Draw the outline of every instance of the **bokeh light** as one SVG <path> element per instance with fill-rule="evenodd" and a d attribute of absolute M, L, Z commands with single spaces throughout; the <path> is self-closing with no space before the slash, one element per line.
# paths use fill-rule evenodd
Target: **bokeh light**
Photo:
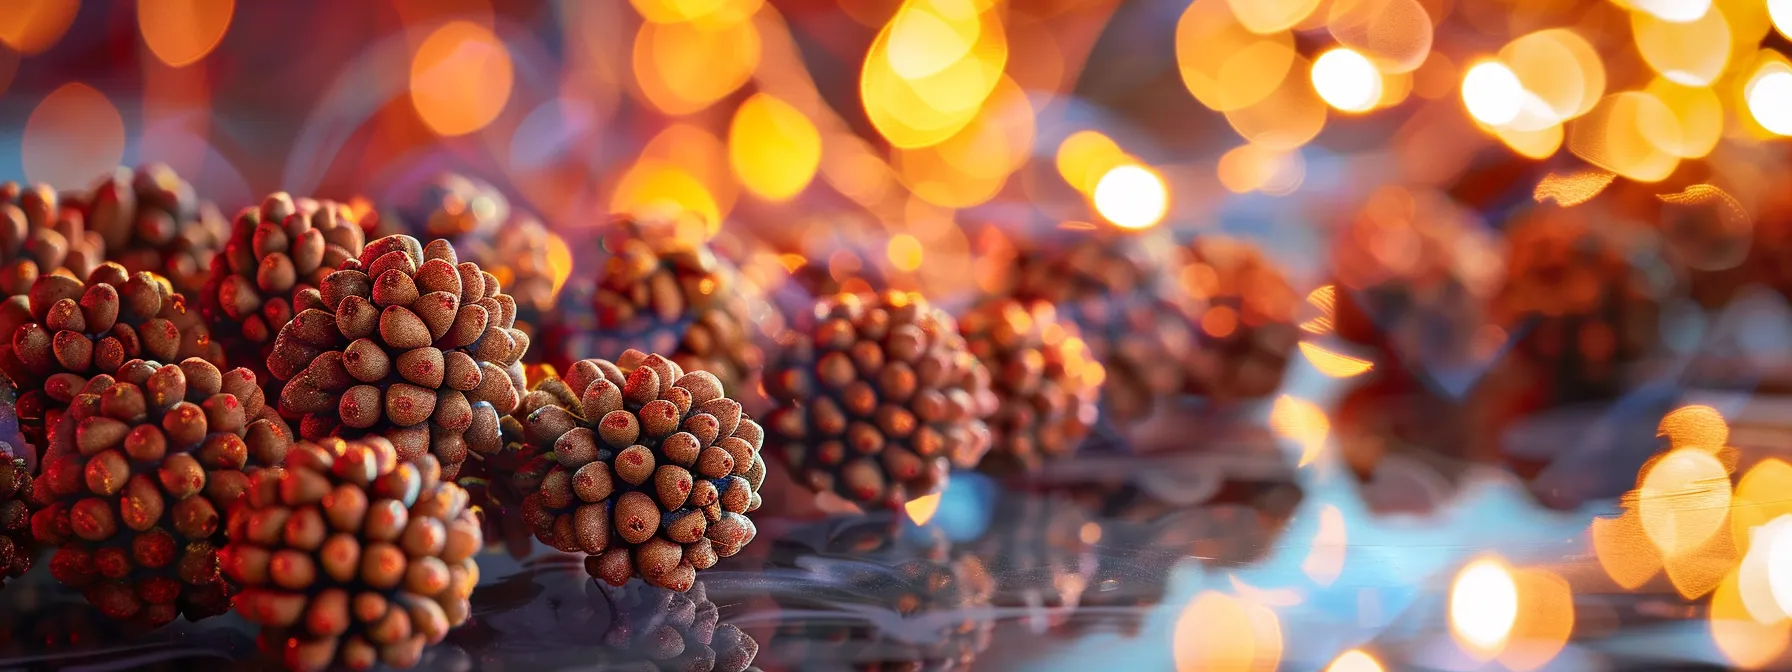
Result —
<path fill-rule="evenodd" d="M 1311 549 L 1301 566 L 1303 573 L 1316 584 L 1329 587 L 1341 575 L 1347 559 L 1348 537 L 1344 516 L 1335 506 L 1327 505 L 1319 511 L 1319 527 L 1313 538 Z"/>
<path fill-rule="evenodd" d="M 1239 24 L 1252 32 L 1265 35 L 1290 30 L 1308 18 L 1321 4 L 1320 0 L 1227 0 L 1227 4 Z"/>
<path fill-rule="evenodd" d="M 1785 650 L 1792 633 L 1792 620 L 1781 619 L 1769 624 L 1761 624 L 1749 612 L 1743 600 L 1737 573 L 1732 571 L 1719 585 L 1713 594 L 1708 608 L 1709 630 L 1713 641 L 1729 663 L 1743 669 L 1761 669 L 1775 661 Z"/>
<path fill-rule="evenodd" d="M 1644 532 L 1663 555 L 1668 557 L 1692 551 L 1723 527 L 1731 503 L 1732 493 L 1726 470 L 1713 454 L 1694 448 L 1677 448 L 1654 462 L 1638 486 L 1638 511 Z"/>
<path fill-rule="evenodd" d="M 117 107 L 101 92 L 84 83 L 72 82 L 60 86 L 43 99 L 31 113 L 24 127 L 21 151 L 23 166 L 28 179 L 55 185 L 86 185 L 98 176 L 109 174 L 122 160 L 126 142 L 124 122 Z"/>
<path fill-rule="evenodd" d="M 1519 80 L 1509 67 L 1496 61 L 1485 61 L 1472 66 L 1465 74 L 1461 86 L 1462 98 L 1469 112 L 1475 119 L 1487 124 L 1496 126 L 1510 122 L 1520 114 L 1524 90 Z"/>
<path fill-rule="evenodd" d="M 1213 110 L 1224 112 L 1245 108 L 1269 97 L 1296 68 L 1296 56 L 1292 35 L 1285 31 L 1258 36 L 1239 23 L 1224 0 L 1193 0 L 1183 13 L 1177 25 L 1175 41 L 1178 68 L 1185 86 L 1198 101 Z"/>
<path fill-rule="evenodd" d="M 632 68 L 640 94 L 656 109 L 671 115 L 685 115 L 701 111 L 740 88 L 752 77 L 761 59 L 762 41 L 754 22 L 742 19 L 722 26 L 700 25 L 688 22 L 670 23 L 643 23 L 636 35 L 633 49 Z"/>
<path fill-rule="evenodd" d="M 491 123 L 504 109 L 511 95 L 514 73 L 509 50 L 489 29 L 469 21 L 460 20 L 445 24 L 435 30 L 418 48 L 411 63 L 409 88 L 413 105 L 427 126 L 439 135 L 456 136 L 474 132 Z"/>
<path fill-rule="evenodd" d="M 878 132 L 895 147 L 909 149 L 932 146 L 952 137 L 970 123 L 1004 77 L 1002 73 L 1008 61 L 1008 42 L 998 10 L 964 0 L 908 0 L 876 36 L 865 56 L 860 77 L 860 97 L 867 115 Z"/>
<path fill-rule="evenodd" d="M 1527 568 L 1512 571 L 1517 598 L 1517 614 L 1513 628 L 1497 658 L 1502 665 L 1513 672 L 1528 672 L 1543 668 L 1565 648 L 1574 629 L 1576 613 L 1572 591 L 1567 579 L 1545 569 Z"/>
<path fill-rule="evenodd" d="M 1792 0 L 1767 0 L 1767 7 L 1773 26 L 1785 38 L 1792 39 Z"/>
<path fill-rule="evenodd" d="M 1425 7 L 1417 0 L 1333 0 L 1329 6 L 1326 27 L 1339 43 L 1356 50 L 1375 62 L 1380 69 L 1389 73 L 1411 72 L 1421 66 L 1430 52 L 1433 39 L 1433 23 Z"/>
<path fill-rule="evenodd" d="M 1648 12 L 1632 12 L 1631 17 L 1632 33 L 1636 46 L 1644 61 L 1659 74 L 1674 82 L 1690 86 L 1705 86 L 1714 82 L 1723 71 L 1730 57 L 1732 40 L 1730 26 L 1719 8 L 1713 7 L 1696 19 L 1686 22 L 1668 21 Z"/>
<path fill-rule="evenodd" d="M 199 61 L 214 49 L 226 33 L 235 10 L 235 0 L 140 0 L 137 4 L 137 16 L 139 28 L 145 43 L 158 59 L 171 66 L 180 67 Z"/>
<path fill-rule="evenodd" d="M 1109 170 L 1099 181 L 1092 196 L 1097 211 L 1107 220 L 1123 228 L 1134 229 L 1148 228 L 1162 220 L 1168 209 L 1169 195 L 1163 178 L 1154 171 L 1139 165 L 1123 165 Z"/>
<path fill-rule="evenodd" d="M 1092 130 L 1080 130 L 1066 137 L 1060 144 L 1055 155 L 1055 163 L 1061 177 L 1070 185 L 1085 194 L 1092 194 L 1100 179 L 1112 169 L 1132 161 L 1115 142 L 1102 133 Z"/>
<path fill-rule="evenodd" d="M 1364 112 L 1374 109 L 1381 97 L 1383 84 L 1381 74 L 1369 60 L 1361 54 L 1348 48 L 1336 48 L 1322 54 L 1314 60 L 1311 71 L 1311 81 L 1317 93 L 1332 107 L 1347 112 Z"/>
<path fill-rule="evenodd" d="M 11 0 L 0 14 L 0 42 L 25 55 L 40 53 L 56 43 L 71 26 L 80 8 L 80 0 Z"/>
<path fill-rule="evenodd" d="M 1509 566 L 1497 559 L 1486 558 L 1470 563 L 1458 573 L 1452 585 L 1449 600 L 1449 615 L 1451 630 L 1459 643 L 1471 653 L 1484 658 L 1492 657 L 1504 646 L 1519 616 L 1518 589 Z"/>
<path fill-rule="evenodd" d="M 1296 466 L 1305 466 L 1312 463 L 1322 452 L 1330 435 L 1331 423 L 1324 411 L 1311 401 L 1285 394 L 1278 397 L 1271 408 L 1270 417 L 1270 427 L 1279 436 L 1295 443 L 1301 448 L 1301 455 Z M 1340 526 L 1339 535 L 1343 534 Z"/>
<path fill-rule="evenodd" d="M 1204 591 L 1196 596 L 1177 616 L 1172 635 L 1172 652 L 1177 672 L 1242 672 L 1261 669 L 1275 669 L 1280 661 L 1282 642 L 1279 622 L 1274 613 L 1264 606 L 1214 591 Z"/>
<path fill-rule="evenodd" d="M 1371 655 L 1359 649 L 1351 649 L 1338 656 L 1325 670 L 1325 672 L 1384 672 L 1383 666 Z"/>
<path fill-rule="evenodd" d="M 924 256 L 924 251 L 921 243 L 915 236 L 908 234 L 898 234 L 892 237 L 887 245 L 886 255 L 893 267 L 905 272 L 913 272 L 921 267 Z"/>
<path fill-rule="evenodd" d="M 631 4 L 642 17 L 650 22 L 666 24 L 685 23 L 713 26 L 733 24 L 751 17 L 763 4 L 763 0 L 631 0 Z"/>
<path fill-rule="evenodd" d="M 1777 135 L 1792 136 L 1792 70 L 1779 63 L 1769 63 L 1756 72 L 1747 85 L 1745 92 L 1747 107 L 1752 117 L 1760 126 Z"/>
<path fill-rule="evenodd" d="M 747 189 L 764 198 L 777 201 L 790 199 L 802 191 L 813 178 L 820 164 L 822 151 L 820 134 L 812 122 L 799 110 L 783 101 L 762 93 L 749 98 L 736 110 L 728 135 L 729 159 L 736 175 Z"/>
<path fill-rule="evenodd" d="M 1314 89 L 1311 82 L 1299 77 L 1287 77 L 1266 96 L 1247 106 L 1225 112 L 1226 120 L 1240 136 L 1254 144 L 1276 151 L 1293 151 L 1313 140 L 1323 130 L 1327 116 L 1327 106 Z M 1298 57 L 1294 60 L 1296 71 L 1303 71 L 1311 68 L 1306 59 Z"/>
<path fill-rule="evenodd" d="M 1620 4 L 1627 4 L 1640 12 L 1645 13 L 1663 21 L 1677 23 L 1687 23 L 1695 21 L 1707 15 L 1713 4 L 1712 0 L 1620 0 Z"/>
<path fill-rule="evenodd" d="M 1663 148 L 1678 150 L 1685 146 L 1679 123 L 1672 110 L 1656 96 L 1643 91 L 1627 91 L 1608 96 L 1569 130 L 1568 147 L 1576 155 L 1594 165 L 1639 182 L 1654 182 L 1667 178 L 1679 164 L 1679 157 Z"/>

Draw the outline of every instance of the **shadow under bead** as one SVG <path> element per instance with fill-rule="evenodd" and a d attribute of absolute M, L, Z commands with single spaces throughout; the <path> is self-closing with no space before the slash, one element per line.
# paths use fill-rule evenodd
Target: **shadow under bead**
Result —
<path fill-rule="evenodd" d="M 1194 336 L 1180 313 L 1174 275 L 1173 242 L 1159 232 L 1078 231 L 1059 232 L 1068 237 L 1012 251 L 1013 269 L 999 294 L 1023 301 L 1040 301 L 1054 306 L 1060 317 L 1078 325 L 1082 337 L 1106 371 L 1102 394 L 1102 423 L 1124 427 L 1149 416 L 1165 398 L 1181 393 L 1185 386 L 1182 367 L 1167 364 L 1187 359 L 1195 346 Z"/>
<path fill-rule="evenodd" d="M 47 430 L 93 376 L 112 373 L 129 360 L 178 361 L 197 356 L 215 365 L 222 360 L 220 348 L 179 295 L 173 294 L 165 280 L 146 272 L 131 274 L 115 262 L 100 264 L 85 282 L 63 275 L 45 275 L 36 280 L 27 295 L 7 297 L 0 306 L 0 370 L 21 393 L 15 409 L 27 442 L 40 450 L 48 443 Z"/>
<path fill-rule="evenodd" d="M 514 328 L 515 304 L 493 276 L 474 263 L 458 261 L 454 247 L 445 240 L 434 240 L 426 247 L 410 236 L 394 235 L 368 243 L 361 255 L 325 277 L 318 291 L 322 307 L 302 309 L 280 332 L 266 361 L 271 374 L 284 382 L 279 401 L 281 415 L 298 419 L 300 436 L 310 439 L 380 435 L 392 440 L 402 461 L 414 462 L 428 452 L 439 460 L 446 479 L 454 480 L 470 451 L 488 455 L 502 449 L 499 417 L 516 409 L 524 379 L 520 360 L 529 347 L 529 338 Z"/>
<path fill-rule="evenodd" d="M 255 362 L 252 367 L 265 374 L 265 360 L 278 333 L 298 312 L 308 308 L 323 308 L 320 288 L 327 277 L 346 261 L 358 258 L 364 248 L 363 232 L 345 205 L 305 198 L 295 199 L 282 191 L 267 196 L 258 207 L 246 208 L 237 215 L 223 253 L 214 260 L 200 300 L 202 315 L 215 334 L 229 335 L 230 341 L 244 351 L 231 354 L 238 359 Z"/>
<path fill-rule="evenodd" d="M 990 373 L 993 393 L 999 404 L 986 421 L 992 434 L 992 449 L 979 464 L 983 470 L 996 472 L 1036 470 L 1044 460 L 1063 458 L 1074 453 L 1097 420 L 1099 393 L 1105 372 L 1081 338 L 1075 323 L 1060 321 L 1054 308 L 1048 304 L 996 298 L 987 300 L 964 313 L 958 323 L 968 348 Z"/>
<path fill-rule="evenodd" d="M 1682 272 L 1656 252 L 1657 241 L 1651 231 L 1617 222 L 1593 223 L 1582 210 L 1542 206 L 1508 229 L 1509 255 L 1506 281 L 1491 306 L 1495 320 L 1516 343 L 1505 365 L 1516 367 L 1530 382 L 1534 398 L 1547 405 L 1612 398 L 1625 388 L 1631 368 L 1659 349 L 1664 302 L 1681 288 Z"/>
<path fill-rule="evenodd" d="M 94 187 L 85 209 L 87 227 L 102 237 L 109 260 L 116 261 L 132 272 L 146 271 L 160 274 L 170 279 L 177 293 L 187 294 L 200 291 L 209 274 L 214 256 L 221 250 L 230 233 L 230 224 L 214 204 L 199 200 L 192 186 L 166 165 L 151 162 L 134 171 L 121 166 Z"/>
<path fill-rule="evenodd" d="M 988 450 L 991 438 L 984 420 L 996 407 L 989 373 L 969 350 L 953 319 L 916 294 L 889 292 L 873 296 L 843 294 L 820 301 L 808 321 L 780 337 L 781 352 L 767 375 L 766 388 L 777 407 L 767 419 L 769 447 L 801 484 L 816 492 L 831 492 L 863 508 L 896 509 L 908 501 L 940 490 L 951 467 L 974 468 Z"/>
<path fill-rule="evenodd" d="M 772 311 L 756 287 L 743 282 L 735 269 L 715 255 L 707 244 L 686 239 L 671 222 L 644 222 L 624 220 L 617 222 L 603 239 L 604 260 L 591 296 L 591 329 L 580 332 L 578 323 L 565 324 L 550 361 L 558 366 L 585 358 L 613 358 L 630 349 L 666 354 L 687 370 L 709 371 L 738 396 L 756 389 L 764 358 L 756 322 Z"/>
<path fill-rule="evenodd" d="M 522 503 L 523 517 L 543 542 L 566 552 L 587 554 L 586 571 L 612 585 L 621 585 L 637 574 L 651 584 L 680 592 L 691 588 L 697 572 L 737 553 L 758 534 L 748 514 L 759 508 L 766 466 L 760 455 L 765 433 L 726 392 L 716 376 L 703 370 L 687 372 L 665 357 L 630 350 L 617 361 L 581 360 L 562 378 L 547 378 L 526 396 L 525 453 L 538 456 L 522 470 L 542 474 L 538 487 Z"/>
<path fill-rule="evenodd" d="M 1185 391 L 1218 402 L 1259 399 L 1278 391 L 1286 366 L 1301 333 L 1293 321 L 1300 300 L 1281 273 L 1255 244 L 1218 236 L 1202 236 L 1185 248 L 1186 258 L 1178 270 L 1185 300 L 1183 307 L 1196 343 L 1185 360 Z"/>
<path fill-rule="evenodd" d="M 378 436 L 355 440 L 332 439 L 294 444 L 284 466 L 260 471 L 249 480 L 243 510 L 230 520 L 230 542 L 220 558 L 224 573 L 243 587 L 234 607 L 245 619 L 262 627 L 261 646 L 292 670 L 319 671 L 337 666 L 360 670 L 382 663 L 400 669 L 416 665 L 427 645 L 441 642 L 450 630 L 470 618 L 469 599 L 480 575 L 474 556 L 483 545 L 479 523 L 462 488 L 441 478 L 440 464 L 430 454 L 402 464 L 393 444 Z"/>
<path fill-rule="evenodd" d="M 196 357 L 171 366 L 133 358 L 109 374 L 95 375 L 78 391 L 54 433 L 33 491 L 36 508 L 31 520 L 36 540 L 57 547 L 49 570 L 58 581 L 78 589 L 108 617 L 157 627 L 183 614 L 192 620 L 223 613 L 228 607 L 228 586 L 219 578 L 216 553 L 252 472 L 284 460 L 291 438 L 289 429 L 265 407 L 262 391 L 253 374 L 244 368 L 225 372 Z"/>
<path fill-rule="evenodd" d="M 78 208 L 63 202 L 52 187 L 42 184 L 22 185 L 11 181 L 0 184 L 0 296 L 25 295 L 39 276 L 63 270 L 78 278 L 88 277 L 105 259 L 105 243 L 98 233 L 87 229 L 84 217 Z"/>

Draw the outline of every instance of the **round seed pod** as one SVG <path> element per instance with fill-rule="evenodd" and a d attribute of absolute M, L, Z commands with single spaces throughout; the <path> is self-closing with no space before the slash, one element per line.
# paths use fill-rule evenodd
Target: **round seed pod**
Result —
<path fill-rule="evenodd" d="M 454 240 L 458 245 L 468 238 L 490 239 L 511 216 L 511 206 L 501 191 L 485 181 L 454 173 L 442 173 L 433 177 L 414 193 L 414 197 L 398 209 L 398 216 L 415 236 L 429 239 L 440 238 Z"/>
<path fill-rule="evenodd" d="M 615 358 L 628 349 L 667 354 L 687 370 L 712 372 L 727 389 L 740 393 L 755 389 L 764 359 L 756 323 L 774 312 L 757 287 L 744 282 L 732 265 L 719 259 L 707 245 L 673 231 L 672 223 L 622 220 L 602 240 L 601 270 L 593 288 L 575 293 L 591 295 L 589 320 L 572 318 L 553 329 L 547 362 L 563 367 L 583 358 Z"/>
<path fill-rule="evenodd" d="M 1598 226 L 1577 209 L 1537 208 L 1508 229 L 1507 280 L 1493 300 L 1491 315 L 1507 336 L 1517 338 L 1509 364 L 1524 369 L 1535 381 L 1540 402 L 1547 405 L 1612 398 L 1623 388 L 1628 369 L 1658 348 L 1663 303 L 1681 287 L 1681 273 L 1662 257 L 1652 231 L 1614 223 Z"/>
<path fill-rule="evenodd" d="M 1059 320 L 1053 306 L 1037 302 L 1025 303 L 1009 299 L 990 299 L 967 311 L 959 320 L 960 331 L 971 353 L 991 372 L 992 389 L 999 404 L 987 421 L 993 437 L 992 449 L 982 462 L 982 468 L 996 472 L 1037 470 L 1044 460 L 1066 457 L 1074 453 L 1097 419 L 1097 401 L 1105 372 L 1081 338 L 1075 323 Z"/>
<path fill-rule="evenodd" d="M 1331 250 L 1335 277 L 1335 292 L 1330 318 L 1333 333 L 1348 341 L 1373 347 L 1383 355 L 1376 359 L 1424 377 L 1437 372 L 1461 371 L 1489 358 L 1503 342 L 1486 338 L 1497 333 L 1488 316 L 1489 305 L 1503 278 L 1505 259 L 1497 239 L 1474 214 L 1441 194 L 1390 188 L 1378 190 L 1339 232 Z M 1314 324 L 1308 328 L 1323 333 L 1325 324 Z"/>
<path fill-rule="evenodd" d="M 715 375 L 702 371 L 689 372 L 665 357 L 630 350 L 617 361 L 581 360 L 561 378 L 550 378 L 532 390 L 523 405 L 535 408 L 523 422 L 528 451 L 553 460 L 521 508 L 541 541 L 566 552 L 585 552 L 587 572 L 615 586 L 637 575 L 654 585 L 678 591 L 690 589 L 696 572 L 740 551 L 757 533 L 747 514 L 758 508 L 765 465 L 759 453 L 765 432 L 726 393 Z"/>
<path fill-rule="evenodd" d="M 540 331 L 540 325 L 558 322 L 555 307 L 561 289 L 571 272 L 571 255 L 564 241 L 535 218 L 513 214 L 501 235 L 494 236 L 490 242 L 468 244 L 464 257 L 479 264 L 496 278 L 514 299 L 518 327 L 533 339 Z M 543 358 L 539 351 L 531 349 L 529 361 L 539 361 Z"/>
<path fill-rule="evenodd" d="M 23 459 L 14 457 L 14 446 L 0 441 L 0 452 L 4 453 L 4 460 L 0 462 L 0 585 L 4 585 L 4 579 L 21 577 L 32 565 L 34 540 L 31 529 L 30 503 L 34 496 L 32 475 Z"/>
<path fill-rule="evenodd" d="M 239 615 L 262 627 L 261 645 L 293 670 L 325 670 L 336 664 L 360 670 L 378 662 L 400 668 L 415 664 L 423 646 L 441 641 L 449 630 L 465 622 L 470 614 L 469 598 L 479 575 L 473 556 L 483 546 L 480 525 L 463 489 L 442 479 L 435 457 L 425 454 L 412 463 L 401 463 L 395 444 L 377 436 L 357 440 L 329 439 L 295 444 L 284 467 L 263 470 L 250 478 L 242 514 L 231 519 L 230 542 L 219 558 L 224 574 L 243 587 L 234 604 Z"/>
<path fill-rule="evenodd" d="M 38 506 L 30 521 L 36 539 L 57 548 L 50 565 L 53 577 L 81 592 L 108 617 L 151 626 L 163 625 L 182 613 L 192 620 L 224 612 L 228 591 L 218 574 L 217 555 L 253 472 L 284 460 L 291 434 L 277 416 L 267 412 L 253 374 L 242 368 L 224 374 L 196 357 L 172 366 L 136 359 L 88 381 L 79 391 L 55 431 L 33 491 Z"/>
<path fill-rule="evenodd" d="M 491 454 L 502 449 L 498 416 L 512 412 L 520 397 L 521 360 L 530 342 L 514 325 L 514 303 L 496 280 L 473 262 L 456 262 L 454 247 L 444 239 L 431 242 L 427 248 L 410 236 L 394 235 L 368 243 L 359 256 L 324 278 L 319 293 L 321 307 L 304 309 L 282 328 L 266 361 L 271 374 L 284 382 L 279 404 L 282 415 L 299 420 L 300 436 L 313 440 L 335 435 L 352 437 L 379 434 L 393 441 L 402 460 L 413 461 L 428 451 L 436 456 L 447 479 L 456 478 L 468 452 Z"/>
<path fill-rule="evenodd" d="M 831 491 L 862 507 L 895 509 L 910 500 L 939 490 L 950 467 L 974 468 L 988 450 L 990 439 L 984 420 L 997 405 L 986 369 L 968 349 L 953 319 L 915 294 L 888 292 L 877 296 L 837 295 L 815 305 L 813 319 L 780 337 L 781 353 L 765 384 L 777 407 L 768 418 L 769 440 L 777 457 L 785 462 L 799 482 L 816 491 Z"/>
<path fill-rule="evenodd" d="M 1186 299 L 1184 306 L 1196 344 L 1185 360 L 1184 388 L 1188 393 L 1219 401 L 1262 398 L 1276 392 L 1300 333 L 1293 320 L 1299 299 L 1279 270 L 1252 244 L 1224 237 L 1201 237 L 1185 249 L 1187 262 L 1180 266 L 1180 280 Z"/>
<path fill-rule="evenodd" d="M 199 292 L 208 277 L 214 255 L 221 251 L 230 231 L 230 224 L 214 204 L 199 200 L 192 186 L 165 164 L 150 163 L 134 171 L 122 166 L 96 184 L 84 208 L 87 227 L 102 237 L 109 260 L 116 261 L 132 272 L 148 271 L 168 277 L 177 293 L 189 295 Z"/>
<path fill-rule="evenodd" d="M 357 219 L 347 206 L 334 202 L 300 198 L 279 191 L 266 197 L 258 207 L 246 208 L 237 215 L 223 253 L 215 259 L 201 297 L 201 311 L 214 334 L 229 334 L 249 350 L 243 360 L 264 360 L 277 334 L 298 312 L 321 302 L 321 294 L 314 294 L 332 272 L 348 260 L 358 259 L 365 241 Z"/>
<path fill-rule="evenodd" d="M 1162 400 L 1180 393 L 1185 387 L 1183 368 L 1164 364 L 1185 360 L 1194 352 L 1196 338 L 1178 310 L 1190 302 L 1174 281 L 1176 260 L 1170 252 L 1174 244 L 1157 232 L 1133 232 L 1069 230 L 1058 236 L 1038 236 L 1039 243 L 1022 248 L 999 248 L 990 251 L 990 263 L 1009 269 L 997 294 L 1023 301 L 1039 301 L 1054 306 L 1060 317 L 1078 325 L 1082 336 L 1106 372 L 1102 395 L 1102 422 L 1125 428 L 1150 416 Z"/>
<path fill-rule="evenodd" d="M 131 359 L 174 361 L 197 357 L 216 365 L 223 361 L 221 348 L 164 278 L 146 272 L 128 273 L 118 263 L 104 262 L 83 282 L 61 274 L 40 276 L 26 295 L 9 297 L 0 303 L 0 334 L 7 336 L 0 344 L 0 371 L 20 392 L 16 410 L 26 441 L 41 450 L 47 445 L 46 431 L 90 379 L 101 374 L 111 374 Z"/>
<path fill-rule="evenodd" d="M 86 278 L 105 258 L 105 243 L 98 233 L 87 229 L 84 218 L 79 209 L 63 202 L 52 187 L 42 184 L 23 185 L 9 181 L 0 184 L 0 296 L 25 295 L 39 276 L 64 271 L 77 278 Z"/>

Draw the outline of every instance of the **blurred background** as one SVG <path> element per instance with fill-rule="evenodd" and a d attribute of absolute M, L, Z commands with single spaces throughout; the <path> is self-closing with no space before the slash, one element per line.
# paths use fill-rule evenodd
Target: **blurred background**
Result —
<path fill-rule="evenodd" d="M 1276 390 L 1225 421 L 1261 430 L 1269 464 L 1222 457 L 1224 480 L 1293 485 L 1299 494 L 1253 495 L 1245 532 L 1178 475 L 1145 487 L 1196 518 L 1153 517 L 1149 531 L 1125 538 L 1077 527 L 1109 568 L 1077 579 L 1087 614 L 1130 613 L 1131 628 L 1074 631 L 1010 623 L 981 659 L 991 669 L 1081 669 L 1123 661 L 1140 669 L 1658 669 L 1663 666 L 1785 668 L 1792 664 L 1792 535 L 1769 523 L 1792 511 L 1785 390 L 1792 389 L 1792 172 L 1792 0 L 316 0 L 309 2 L 7 0 L 0 9 L 0 178 L 85 189 L 119 165 L 165 162 L 227 214 L 279 189 L 377 211 L 405 202 L 443 171 L 479 178 L 562 236 L 575 259 L 616 212 L 692 215 L 756 279 L 815 265 L 839 282 L 917 289 L 952 307 L 994 288 L 1009 259 L 987 250 L 1059 238 L 1161 235 L 1169 246 L 1222 234 L 1255 243 L 1285 279 L 1299 346 Z M 1003 487 L 968 473 L 907 521 L 965 543 L 987 537 Z M 1189 444 L 1188 413 L 1173 413 L 1151 442 Z M 753 579 L 723 572 L 714 598 L 765 592 Z M 1377 291 L 1434 285 L 1450 286 L 1386 309 Z M 772 631 L 790 619 L 744 608 L 736 622 Z M 1566 335 L 1537 329 L 1535 319 L 1585 315 Z M 1086 606 L 1156 581 L 1162 595 Z M 1368 316 L 1351 332 L 1347 303 Z M 1216 338 L 1236 325 L 1200 322 Z"/>

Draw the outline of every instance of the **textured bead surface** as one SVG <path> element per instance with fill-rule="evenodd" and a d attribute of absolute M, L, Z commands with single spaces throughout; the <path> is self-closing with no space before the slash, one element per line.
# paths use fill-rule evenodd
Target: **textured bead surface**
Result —
<path fill-rule="evenodd" d="M 100 180 L 83 204 L 87 227 L 102 237 L 109 260 L 121 263 L 129 272 L 153 272 L 169 278 L 175 290 L 185 295 L 198 292 L 208 277 L 212 262 L 229 234 L 229 223 L 215 205 L 198 199 L 194 188 L 165 164 L 151 163 L 134 170 L 122 167 Z"/>
<path fill-rule="evenodd" d="M 1047 459 L 1068 457 L 1076 450 L 1096 420 L 1099 390 L 1106 373 L 1088 348 L 1075 324 L 1059 320 L 1056 312 L 1048 303 L 1025 303 L 1009 299 L 991 299 L 967 311 L 958 322 L 969 349 L 989 371 L 998 407 L 987 421 L 993 437 L 992 450 L 983 460 L 985 470 L 1036 469 Z"/>
<path fill-rule="evenodd" d="M 892 508 L 938 490 L 950 466 L 973 468 L 989 448 L 990 436 L 984 421 L 996 405 L 987 370 L 971 354 L 953 319 L 915 294 L 888 292 L 877 296 L 840 295 L 823 300 L 815 307 L 813 319 L 780 337 L 781 352 L 766 381 L 767 391 L 778 405 L 766 422 L 772 449 L 804 485 L 815 491 L 832 491 L 863 508 Z"/>

